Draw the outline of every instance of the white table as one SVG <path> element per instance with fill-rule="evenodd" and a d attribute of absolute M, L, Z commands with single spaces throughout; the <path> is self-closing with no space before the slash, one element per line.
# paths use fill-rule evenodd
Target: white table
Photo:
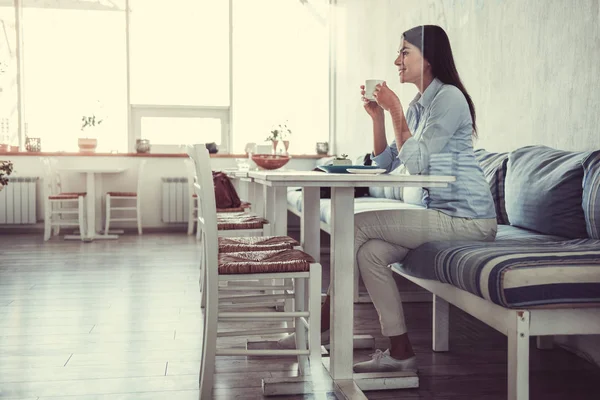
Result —
<path fill-rule="evenodd" d="M 353 300 L 354 278 L 354 187 L 388 186 L 445 187 L 456 179 L 451 176 L 410 175 L 386 175 L 332 174 L 313 171 L 249 171 L 247 176 L 266 188 L 266 209 L 268 218 L 272 218 L 276 235 L 287 233 L 287 187 L 303 187 L 301 227 L 301 244 L 306 252 L 319 261 L 320 251 L 320 187 L 331 187 L 331 302 L 331 346 L 329 372 L 331 377 L 342 391 L 347 391 L 351 398 L 366 399 L 360 390 L 353 382 Z"/>
<path fill-rule="evenodd" d="M 119 236 L 115 234 L 99 234 L 96 230 L 96 217 L 100 218 L 102 214 L 100 209 L 96 214 L 96 206 L 101 207 L 101 202 L 96 202 L 96 183 L 100 184 L 98 192 L 102 195 L 101 184 L 101 180 L 96 181 L 96 175 L 101 174 L 115 174 L 124 172 L 127 168 L 95 167 L 72 167 L 68 168 L 61 168 L 60 171 L 67 172 L 86 173 L 86 198 L 87 218 L 86 233 L 80 232 L 80 235 L 65 235 L 65 239 L 73 240 L 73 239 L 86 241 L 90 241 L 98 239 L 117 239 Z M 98 225 L 101 226 L 101 221 L 98 219 Z"/>

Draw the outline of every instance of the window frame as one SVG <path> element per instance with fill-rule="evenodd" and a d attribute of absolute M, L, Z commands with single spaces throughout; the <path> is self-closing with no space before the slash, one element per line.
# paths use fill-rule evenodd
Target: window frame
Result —
<path fill-rule="evenodd" d="M 142 118 L 148 117 L 161 118 L 214 118 L 221 120 L 221 142 L 219 149 L 221 152 L 227 154 L 229 147 L 229 143 L 230 131 L 229 127 L 230 107 L 222 106 L 198 106 L 158 105 L 150 104 L 146 105 L 136 104 L 131 104 L 129 108 L 130 124 L 128 131 L 128 152 L 135 152 L 136 139 L 142 139 L 141 124 L 142 126 Z M 161 143 L 161 147 L 170 149 L 174 152 L 179 152 L 180 144 L 165 145 Z"/>

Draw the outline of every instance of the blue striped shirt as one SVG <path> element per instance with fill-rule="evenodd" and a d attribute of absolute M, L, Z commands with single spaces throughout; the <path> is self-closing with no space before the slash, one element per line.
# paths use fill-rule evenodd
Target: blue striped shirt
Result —
<path fill-rule="evenodd" d="M 474 155 L 472 135 L 473 125 L 467 101 L 461 91 L 454 86 L 442 83 L 439 79 L 435 78 L 422 95 L 418 94 L 410 104 L 406 114 L 407 123 L 412 135 L 398 151 L 395 140 L 380 154 L 372 157 L 373 162 L 390 172 L 403 164 L 411 175 L 425 174 L 430 175 L 451 175 L 456 177 L 456 181 L 451 183 L 445 188 L 428 188 L 404 189 L 404 201 L 422 205 L 427 208 L 436 209 L 451 216 L 470 218 L 496 218 L 495 209 L 490 189 L 483 172 Z"/>

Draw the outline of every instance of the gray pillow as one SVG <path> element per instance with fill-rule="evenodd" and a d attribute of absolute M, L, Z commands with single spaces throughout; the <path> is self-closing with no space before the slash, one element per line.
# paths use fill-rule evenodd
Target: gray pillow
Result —
<path fill-rule="evenodd" d="M 505 184 L 505 204 L 510 224 L 516 226 L 550 235 L 555 235 L 570 238 L 587 238 L 586 226 L 582 204 L 582 185 L 584 172 L 582 162 L 590 152 L 568 152 L 554 149 L 544 146 L 528 146 L 519 149 L 509 154 Z"/>

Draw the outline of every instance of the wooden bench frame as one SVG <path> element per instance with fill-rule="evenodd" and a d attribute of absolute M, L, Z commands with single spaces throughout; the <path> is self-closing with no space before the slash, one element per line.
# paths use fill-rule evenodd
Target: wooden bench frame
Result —
<path fill-rule="evenodd" d="M 537 335 L 537 348 L 551 348 L 553 335 L 577 335 L 600 334 L 600 307 L 586 308 L 538 309 L 507 309 L 449 284 L 433 280 L 418 278 L 402 273 L 399 269 L 400 264 L 389 265 L 394 272 L 422 287 L 433 294 L 433 350 L 441 352 L 449 351 L 449 303 L 455 306 L 507 336 L 508 340 L 508 400 L 529 400 L 529 338 Z"/>

